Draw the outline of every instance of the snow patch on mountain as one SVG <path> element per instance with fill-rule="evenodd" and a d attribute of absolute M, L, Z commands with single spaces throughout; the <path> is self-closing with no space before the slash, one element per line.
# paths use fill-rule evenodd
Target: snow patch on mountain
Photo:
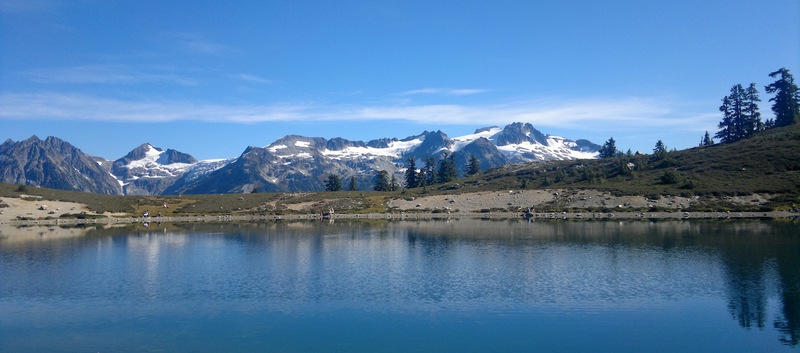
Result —
<path fill-rule="evenodd" d="M 502 131 L 502 129 L 495 127 L 489 127 L 491 128 L 480 129 L 476 131 L 476 133 L 468 135 L 453 138 L 454 143 L 451 149 L 453 152 L 461 150 L 462 148 L 480 138 L 486 138 L 490 140 L 494 136 Z"/>
<path fill-rule="evenodd" d="M 182 178 L 187 182 L 192 182 L 227 165 L 232 162 L 236 160 L 236 158 L 231 158 L 229 159 L 212 159 L 199 161 L 199 162 L 194 164 L 183 174 Z"/>
<path fill-rule="evenodd" d="M 288 148 L 288 146 L 284 145 L 274 145 L 276 146 L 269 147 L 268 150 L 272 153 L 274 153 L 278 151 L 279 150 Z"/>
<path fill-rule="evenodd" d="M 353 146 L 347 147 L 341 150 L 327 150 L 321 151 L 323 155 L 329 158 L 337 160 L 360 159 L 360 158 L 369 159 L 373 159 L 376 157 L 382 157 L 399 158 L 404 153 L 411 150 L 423 142 L 420 138 L 404 141 L 391 141 L 386 148 L 378 148 L 366 146 L 361 147 Z"/>

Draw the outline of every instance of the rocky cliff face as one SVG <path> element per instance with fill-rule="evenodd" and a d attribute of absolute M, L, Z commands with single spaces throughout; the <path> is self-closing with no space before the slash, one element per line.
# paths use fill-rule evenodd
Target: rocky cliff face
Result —
<path fill-rule="evenodd" d="M 0 176 L 5 183 L 39 186 L 58 189 L 83 191 L 106 194 L 122 194 L 122 189 L 115 179 L 92 157 L 85 154 L 79 149 L 64 141 L 52 136 L 42 141 L 38 137 L 34 136 L 26 140 L 15 142 L 8 140 L 0 146 Z"/>

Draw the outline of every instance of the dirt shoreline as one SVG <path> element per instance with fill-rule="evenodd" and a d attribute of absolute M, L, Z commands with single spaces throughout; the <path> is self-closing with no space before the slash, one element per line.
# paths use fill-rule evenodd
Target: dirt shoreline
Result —
<path fill-rule="evenodd" d="M 800 217 L 800 213 L 791 211 L 709 212 L 687 212 L 683 211 L 704 200 L 695 197 L 665 196 L 658 199 L 649 199 L 644 196 L 614 196 L 609 193 L 592 190 L 524 190 L 490 191 L 449 195 L 434 195 L 418 197 L 396 197 L 386 200 L 387 213 L 359 213 L 355 211 L 334 214 L 333 219 L 526 219 L 524 210 L 531 210 L 528 219 L 596 219 L 714 219 L 737 218 L 791 218 Z M 184 216 L 138 217 L 122 214 L 93 215 L 83 204 L 60 201 L 33 200 L 29 198 L 0 198 L 0 225 L 22 226 L 31 225 L 121 224 L 128 223 L 197 222 L 243 222 L 324 219 L 319 213 L 304 204 L 291 204 L 287 206 L 295 212 L 280 215 L 264 214 L 248 211 L 238 214 L 217 214 Z M 758 205 L 768 201 L 768 195 L 755 195 L 727 199 L 731 204 Z M 61 217 L 66 214 L 79 214 L 83 212 L 93 218 L 79 219 Z M 564 209 L 559 212 L 542 212 L 543 209 Z"/>
<path fill-rule="evenodd" d="M 316 214 L 260 215 L 213 215 L 170 217 L 109 217 L 90 219 L 47 219 L 13 220 L 0 221 L 0 225 L 16 226 L 51 225 L 71 225 L 94 224 L 102 225 L 119 224 L 154 223 L 198 223 L 280 221 L 291 220 L 321 220 L 326 221 L 383 219 L 392 220 L 475 219 L 489 219 L 506 220 L 515 219 L 535 221 L 540 220 L 649 220 L 657 219 L 662 220 L 717 219 L 799 218 L 800 214 L 786 211 L 771 211 L 769 212 L 615 212 L 609 213 L 587 212 L 535 213 L 528 216 L 515 212 L 469 213 L 465 212 L 451 213 L 401 213 L 337 214 L 332 217 L 321 217 Z"/>

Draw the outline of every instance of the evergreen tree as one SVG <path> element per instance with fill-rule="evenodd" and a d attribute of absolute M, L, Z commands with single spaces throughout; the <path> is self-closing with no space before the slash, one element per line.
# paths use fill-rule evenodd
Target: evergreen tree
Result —
<path fill-rule="evenodd" d="M 440 160 L 437 177 L 437 183 L 445 183 L 453 181 L 457 179 L 457 172 L 453 155 L 445 154 L 444 159 Z"/>
<path fill-rule="evenodd" d="M 755 84 L 752 84 L 745 90 L 741 84 L 732 86 L 730 95 L 723 97 L 723 104 L 719 109 L 723 114 L 723 118 L 718 125 L 720 129 L 715 137 L 720 138 L 720 142 L 725 143 L 731 143 L 751 136 L 761 127 L 760 114 L 757 104 L 760 100 L 758 96 L 758 92 Z"/>
<path fill-rule="evenodd" d="M 424 168 L 423 168 L 419 170 L 419 171 L 417 179 L 418 183 L 418 187 L 422 187 L 424 188 L 428 185 L 427 182 L 428 177 L 427 179 L 426 173 Z"/>
<path fill-rule="evenodd" d="M 728 142 L 733 142 L 739 140 L 743 137 L 744 123 L 745 122 L 743 110 L 743 102 L 744 90 L 741 84 L 737 84 L 732 87 L 729 97 L 731 105 L 730 107 L 732 127 L 731 125 L 733 140 Z"/>
<path fill-rule="evenodd" d="M 759 93 L 755 83 L 751 83 L 743 92 L 743 109 L 741 138 L 750 138 L 754 133 L 763 129 L 761 121 L 761 115 L 759 111 L 758 102 L 760 102 Z"/>
<path fill-rule="evenodd" d="M 701 141 L 700 146 L 709 146 L 714 144 L 714 142 L 710 135 L 708 131 L 706 131 L 704 136 L 702 137 Z"/>
<path fill-rule="evenodd" d="M 390 187 L 389 182 L 389 176 L 387 171 L 383 170 L 382 170 L 377 173 L 377 174 L 375 178 L 375 181 L 373 189 L 376 191 L 389 191 Z"/>
<path fill-rule="evenodd" d="M 476 156 L 470 156 L 466 172 L 466 175 L 471 176 L 477 174 L 481 172 L 481 169 L 480 164 Z"/>
<path fill-rule="evenodd" d="M 775 115 L 774 126 L 778 127 L 791 125 L 800 121 L 800 91 L 794 82 L 793 77 L 786 68 L 782 68 L 769 74 L 770 77 L 775 78 L 780 76 L 780 78 L 765 87 L 766 92 L 770 94 L 776 95 L 768 101 L 773 102 L 772 109 Z"/>
<path fill-rule="evenodd" d="M 658 140 L 655 146 L 654 151 L 654 155 L 659 158 L 661 158 L 665 157 L 667 153 L 667 149 L 665 144 L 664 144 L 662 140 Z"/>
<path fill-rule="evenodd" d="M 324 183 L 326 192 L 327 191 L 337 191 L 341 190 L 342 186 L 341 180 L 337 175 L 331 174 L 330 174 L 327 179 Z"/>
<path fill-rule="evenodd" d="M 723 98 L 723 102 L 719 109 L 723 114 L 723 118 L 718 124 L 719 131 L 715 135 L 716 138 L 719 138 L 721 143 L 727 143 L 735 141 L 734 113 L 731 101 L 728 95 Z"/>
<path fill-rule="evenodd" d="M 729 143 L 750 137 L 756 132 L 763 129 L 758 106 L 758 102 L 760 102 L 759 94 L 755 84 L 753 83 L 746 89 L 740 84 L 735 85 L 731 88 L 730 95 L 724 97 L 722 106 L 718 109 L 723 113 L 723 118 L 718 125 L 719 131 L 714 135 L 723 143 Z"/>
<path fill-rule="evenodd" d="M 400 188 L 399 187 L 396 177 L 393 172 L 393 174 L 391 176 L 391 180 L 389 186 L 389 190 L 392 191 L 396 191 Z"/>
<path fill-rule="evenodd" d="M 418 175 L 414 158 L 410 156 L 407 160 L 405 176 L 405 182 L 406 188 L 415 188 L 419 186 Z"/>
<path fill-rule="evenodd" d="M 357 185 L 356 178 L 355 176 L 351 176 L 348 188 L 348 191 L 357 191 Z"/>
<path fill-rule="evenodd" d="M 436 167 L 436 160 L 431 156 L 427 156 L 424 169 L 425 179 L 425 185 L 432 185 L 436 183 L 437 172 Z"/>
<path fill-rule="evenodd" d="M 616 155 L 616 150 L 615 141 L 612 136 L 608 141 L 605 142 L 605 143 L 600 150 L 599 153 L 600 158 L 608 158 L 612 157 Z"/>

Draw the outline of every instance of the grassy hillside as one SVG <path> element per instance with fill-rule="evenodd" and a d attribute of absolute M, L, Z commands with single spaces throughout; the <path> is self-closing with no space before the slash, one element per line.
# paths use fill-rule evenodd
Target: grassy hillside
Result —
<path fill-rule="evenodd" d="M 278 214 L 313 211 L 322 212 L 333 206 L 337 212 L 384 212 L 386 198 L 460 193 L 491 190 L 548 189 L 595 189 L 619 195 L 644 195 L 655 199 L 665 195 L 699 196 L 717 200 L 722 204 L 727 196 L 756 194 L 769 194 L 772 200 L 768 206 L 772 209 L 796 208 L 800 203 L 800 125 L 763 132 L 749 139 L 730 144 L 701 147 L 668 153 L 664 156 L 642 155 L 594 160 L 543 162 L 508 165 L 448 184 L 384 193 L 359 191 L 355 192 L 324 192 L 281 194 L 275 193 L 210 195 L 160 196 L 117 196 L 0 184 L 0 197 L 19 197 L 23 195 L 49 200 L 59 200 L 84 203 L 95 213 L 111 212 L 137 215 L 149 211 L 152 215 L 160 212 L 164 215 L 224 214 L 244 212 L 255 212 L 263 214 Z M 298 211 L 298 205 L 303 205 L 304 211 Z"/>
<path fill-rule="evenodd" d="M 759 134 L 749 139 L 730 144 L 720 144 L 666 153 L 666 156 L 642 155 L 594 160 L 564 161 L 510 165 L 487 171 L 478 177 L 462 180 L 460 191 L 475 189 L 488 190 L 535 188 L 596 189 L 623 195 L 660 195 L 711 196 L 722 197 L 758 193 L 774 195 L 774 202 L 788 204 L 800 202 L 800 124 L 789 127 L 770 130 Z"/>

